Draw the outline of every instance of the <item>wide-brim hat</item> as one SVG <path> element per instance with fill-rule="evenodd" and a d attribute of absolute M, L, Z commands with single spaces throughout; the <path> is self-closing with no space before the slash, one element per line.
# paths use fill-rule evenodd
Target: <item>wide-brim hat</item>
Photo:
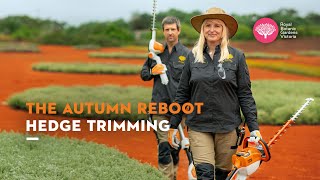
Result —
<path fill-rule="evenodd" d="M 238 28 L 238 24 L 236 20 L 231 16 L 227 14 L 226 13 L 225 11 L 220 8 L 219 8 L 214 7 L 209 9 L 203 14 L 192 17 L 190 21 L 195 30 L 200 33 L 202 24 L 203 23 L 205 19 L 219 19 L 223 21 L 227 27 L 229 31 L 229 38 L 232 38 L 236 33 Z"/>

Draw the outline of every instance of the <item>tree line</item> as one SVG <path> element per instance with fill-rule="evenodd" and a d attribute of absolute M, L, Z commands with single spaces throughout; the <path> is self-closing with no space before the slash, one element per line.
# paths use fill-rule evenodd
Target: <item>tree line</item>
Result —
<path fill-rule="evenodd" d="M 78 45 L 91 44 L 102 46 L 142 45 L 146 45 L 151 37 L 150 29 L 151 25 L 151 14 L 135 12 L 128 21 L 122 19 L 118 19 L 113 21 L 95 22 L 90 22 L 82 24 L 78 26 L 71 26 L 65 23 L 52 20 L 34 18 L 26 16 L 10 16 L 0 19 L 0 41 L 27 41 L 44 44 Z M 310 13 L 303 17 L 299 15 L 297 11 L 293 9 L 279 9 L 279 10 L 262 15 L 254 13 L 242 15 L 236 14 L 232 14 L 237 20 L 239 24 L 239 29 L 232 41 L 243 40 L 254 40 L 252 32 L 252 27 L 257 20 L 263 17 L 268 17 L 274 19 L 279 24 L 282 22 L 290 22 L 296 27 L 299 34 L 298 37 L 320 37 L 320 14 L 314 12 Z M 158 29 L 157 37 L 160 41 L 162 37 L 161 21 L 166 15 L 175 16 L 180 19 L 182 26 L 182 31 L 179 37 L 184 44 L 191 45 L 198 39 L 198 33 L 192 27 L 190 23 L 190 18 L 201 13 L 200 11 L 186 12 L 176 9 L 171 9 L 157 14 L 157 22 L 156 26 Z"/>

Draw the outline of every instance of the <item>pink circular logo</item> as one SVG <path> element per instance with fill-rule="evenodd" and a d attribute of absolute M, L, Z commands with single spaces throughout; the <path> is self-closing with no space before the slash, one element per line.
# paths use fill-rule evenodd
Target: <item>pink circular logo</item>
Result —
<path fill-rule="evenodd" d="M 277 23 L 272 19 L 270 18 L 262 18 L 257 21 L 256 22 L 253 27 L 253 33 L 257 41 L 264 43 L 270 43 L 274 41 L 277 37 L 279 30 Z"/>

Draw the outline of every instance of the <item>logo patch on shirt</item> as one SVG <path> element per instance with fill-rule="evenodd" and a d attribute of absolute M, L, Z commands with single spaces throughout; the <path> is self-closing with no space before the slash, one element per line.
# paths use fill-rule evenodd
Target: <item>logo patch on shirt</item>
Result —
<path fill-rule="evenodd" d="M 229 54 L 228 58 L 224 61 L 227 61 L 232 62 L 233 56 L 232 54 Z"/>
<path fill-rule="evenodd" d="M 179 62 L 183 64 L 185 63 L 183 62 L 187 59 L 186 58 L 185 56 L 179 56 Z"/>

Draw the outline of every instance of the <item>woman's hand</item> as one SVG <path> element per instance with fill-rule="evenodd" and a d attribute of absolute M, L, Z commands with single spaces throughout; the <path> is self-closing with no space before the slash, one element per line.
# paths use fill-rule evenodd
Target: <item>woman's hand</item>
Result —
<path fill-rule="evenodd" d="M 262 140 L 262 138 L 261 134 L 259 130 L 255 130 L 250 132 L 250 137 L 248 141 L 253 143 L 258 144 L 258 142 L 261 138 Z"/>

